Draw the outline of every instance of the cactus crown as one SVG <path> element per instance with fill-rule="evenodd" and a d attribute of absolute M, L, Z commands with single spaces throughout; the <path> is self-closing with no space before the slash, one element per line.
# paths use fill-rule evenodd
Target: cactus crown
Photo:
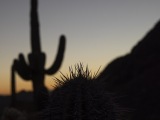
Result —
<path fill-rule="evenodd" d="M 76 64 L 73 69 L 72 65 L 71 67 L 69 67 L 69 75 L 67 74 L 68 75 L 64 75 L 61 71 L 60 73 L 61 73 L 60 79 L 59 79 L 55 77 L 56 86 L 55 84 L 56 89 L 58 87 L 64 86 L 63 85 L 68 83 L 69 82 L 77 80 L 77 79 L 82 80 L 92 80 L 96 79 L 98 72 L 99 74 L 100 67 L 96 72 L 92 73 L 90 69 L 89 71 L 88 64 L 85 68 L 84 65 L 81 63 L 77 64 Z"/>
<path fill-rule="evenodd" d="M 90 70 L 88 69 L 88 65 L 85 69 L 82 63 L 75 65 L 75 68 L 70 67 L 69 70 L 70 74 L 66 76 L 65 75 L 61 73 L 62 74 L 61 79 L 56 78 L 56 82 L 57 82 L 55 90 L 52 92 L 50 97 L 49 102 L 47 107 L 43 113 L 45 120 L 118 120 L 119 116 L 117 110 L 116 104 L 113 102 L 112 95 L 104 90 L 101 83 L 100 83 L 96 80 L 96 76 L 97 76 L 99 69 L 96 73 L 92 74 Z"/>

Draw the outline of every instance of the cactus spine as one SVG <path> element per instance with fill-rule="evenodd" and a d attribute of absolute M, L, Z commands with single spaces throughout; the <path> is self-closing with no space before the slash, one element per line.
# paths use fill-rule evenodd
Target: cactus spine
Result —
<path fill-rule="evenodd" d="M 60 38 L 60 42 L 58 52 L 55 60 L 53 64 L 50 68 L 46 70 L 44 67 L 45 63 L 45 53 L 41 51 L 40 38 L 39 25 L 37 8 L 38 4 L 38 1 L 36 0 L 30 0 L 31 4 L 31 8 L 30 15 L 31 19 L 30 23 L 31 31 L 31 48 L 32 52 L 28 55 L 29 63 L 26 63 L 26 62 L 22 53 L 19 55 L 19 59 L 14 60 L 13 67 L 16 72 L 25 80 L 31 80 L 33 84 L 33 90 L 35 103 L 37 104 L 37 108 L 40 109 L 43 107 L 42 103 L 43 101 L 44 103 L 43 98 L 48 95 L 47 90 L 44 85 L 44 78 L 45 74 L 51 75 L 57 72 L 60 67 L 63 60 L 64 53 L 65 49 L 65 36 L 62 35 Z M 14 85 L 12 85 L 12 95 L 13 101 L 15 101 L 15 81 L 13 76 L 12 78 L 12 82 Z"/>

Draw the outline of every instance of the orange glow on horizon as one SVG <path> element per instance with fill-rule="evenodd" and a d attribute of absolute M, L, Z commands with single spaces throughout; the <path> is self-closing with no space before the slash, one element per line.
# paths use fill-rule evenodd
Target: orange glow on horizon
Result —
<path fill-rule="evenodd" d="M 25 91 L 30 91 L 34 90 L 32 88 L 32 82 L 30 81 L 26 81 L 21 78 L 20 77 L 17 73 L 15 77 L 16 83 L 16 93 L 17 93 L 24 90 Z M 7 80 L 8 78 L 8 82 L 6 82 L 6 81 L 1 84 L 0 85 L 0 95 L 11 95 L 11 89 L 10 76 L 8 77 L 5 76 L 3 79 Z M 58 77 L 56 78 L 60 79 L 61 74 L 62 73 L 58 72 L 55 74 L 50 76 L 46 75 L 45 78 L 45 85 L 48 89 L 49 90 L 53 90 L 54 88 L 55 83 L 54 81 L 54 77 Z M 91 64 L 88 64 L 89 69 L 94 73 L 95 72 L 97 72 L 98 68 L 99 70 L 100 65 L 92 67 L 91 68 Z M 62 69 L 60 71 L 65 75 L 69 74 L 69 66 L 68 66 L 65 68 L 62 67 Z M 102 66 L 99 72 L 103 69 Z M 74 70 L 74 63 L 72 66 Z M 84 64 L 84 68 L 86 65 L 87 64 Z"/>

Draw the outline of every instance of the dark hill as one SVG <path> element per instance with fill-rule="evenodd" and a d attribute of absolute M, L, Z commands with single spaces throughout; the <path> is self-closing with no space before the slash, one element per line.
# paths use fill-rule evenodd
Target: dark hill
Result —
<path fill-rule="evenodd" d="M 160 120 L 160 22 L 158 22 L 153 29 L 149 32 L 147 34 L 131 51 L 131 53 L 116 59 L 107 66 L 102 72 L 99 77 L 99 78 L 105 85 L 107 90 L 117 93 L 117 97 L 119 97 L 120 104 L 127 108 L 129 108 L 132 112 L 132 119 L 130 120 Z"/>

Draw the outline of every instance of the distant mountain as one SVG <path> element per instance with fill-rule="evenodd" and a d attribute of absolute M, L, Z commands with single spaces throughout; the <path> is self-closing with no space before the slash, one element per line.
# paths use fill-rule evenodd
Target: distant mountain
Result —
<path fill-rule="evenodd" d="M 106 86 L 106 90 L 117 93 L 117 97 L 119 97 L 120 98 L 116 101 L 120 101 L 119 103 L 125 107 L 131 109 L 132 113 L 132 119 L 130 120 L 160 120 L 160 22 L 158 22 L 152 30 L 134 47 L 133 48 L 129 54 L 123 56 L 116 59 L 109 64 L 102 72 L 98 77 L 101 81 Z"/>

